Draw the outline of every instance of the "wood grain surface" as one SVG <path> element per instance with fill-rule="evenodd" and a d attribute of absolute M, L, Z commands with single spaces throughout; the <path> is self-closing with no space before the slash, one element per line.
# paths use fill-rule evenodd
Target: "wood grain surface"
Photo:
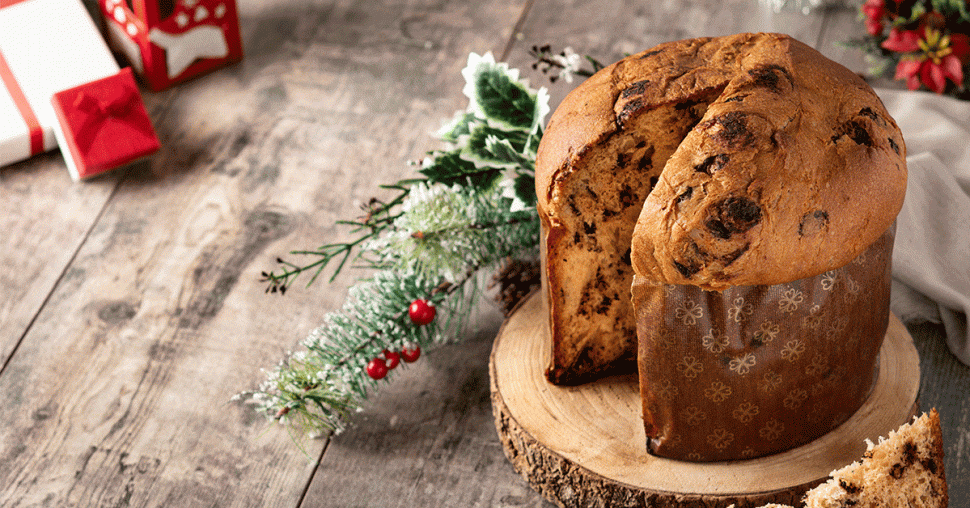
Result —
<path fill-rule="evenodd" d="M 376 184 L 410 176 L 408 162 L 437 147 L 430 134 L 465 104 L 460 73 L 469 51 L 494 53 L 549 89 L 555 106 L 572 85 L 549 82 L 529 68 L 531 44 L 567 46 L 606 62 L 670 39 L 753 30 L 787 31 L 856 70 L 862 70 L 861 55 L 833 44 L 862 31 L 851 8 L 828 8 L 809 15 L 769 14 L 754 0 L 617 1 L 609 0 L 266 0 L 239 3 L 244 61 L 160 93 L 142 92 L 163 148 L 149 160 L 85 183 L 72 183 L 59 153 L 46 154 L 0 169 L 0 475 L 0 507 L 157 507 L 550 506 L 513 471 L 495 434 L 489 399 L 487 356 L 502 316 L 486 304 L 472 331 L 457 344 L 437 348 L 374 395 L 346 433 L 295 443 L 285 428 L 272 425 L 230 396 L 251 388 L 331 310 L 338 308 L 357 273 L 348 270 L 331 285 L 295 286 L 283 297 L 264 295 L 259 272 L 274 268 L 276 256 L 340 239 L 347 231 L 333 226 L 334 220 L 356 217 L 359 205 L 377 193 Z M 912 326 L 923 369 L 921 401 L 940 410 L 947 450 L 946 465 L 953 507 L 970 507 L 970 370 L 946 352 L 939 326 Z"/>

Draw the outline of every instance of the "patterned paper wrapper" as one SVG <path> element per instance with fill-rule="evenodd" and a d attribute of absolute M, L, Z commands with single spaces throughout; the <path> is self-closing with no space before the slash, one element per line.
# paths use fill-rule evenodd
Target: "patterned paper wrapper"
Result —
<path fill-rule="evenodd" d="M 640 383 L 648 452 L 661 457 L 699 462 L 743 459 L 767 455 L 794 448 L 822 436 L 848 419 L 866 401 L 877 374 L 877 357 L 888 326 L 893 226 L 853 261 L 844 266 L 812 277 L 776 285 L 730 287 L 722 292 L 708 292 L 694 286 L 655 285 L 636 276 L 633 286 L 634 305 L 637 310 Z"/>

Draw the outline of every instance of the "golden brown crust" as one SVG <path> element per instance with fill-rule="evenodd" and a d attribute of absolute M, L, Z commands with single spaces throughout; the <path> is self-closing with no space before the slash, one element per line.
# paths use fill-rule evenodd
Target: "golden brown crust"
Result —
<path fill-rule="evenodd" d="M 565 98 L 550 121 L 539 148 L 536 175 L 539 212 L 543 227 L 541 242 L 545 251 L 543 277 L 548 296 L 553 347 L 548 376 L 556 384 L 573 384 L 613 369 L 619 362 L 632 370 L 636 350 L 635 323 L 629 292 L 633 273 L 630 264 L 631 235 L 642 205 L 668 158 L 719 91 L 717 79 L 685 69 L 680 79 L 668 79 L 664 86 L 679 95 L 659 98 L 655 107 L 641 110 L 636 94 L 644 91 L 638 67 L 624 60 L 591 77 Z M 672 60 L 683 60 L 701 50 L 709 53 L 717 49 L 698 40 L 688 44 L 670 43 L 653 50 Z M 656 81 L 667 78 L 665 67 L 656 68 Z M 661 138 L 654 134 L 662 130 L 670 135 Z"/>
<path fill-rule="evenodd" d="M 633 117 L 670 103 L 687 103 L 696 95 L 716 90 L 719 94 L 671 158 L 645 204 L 634 241 L 634 270 L 659 282 L 721 288 L 731 285 L 775 284 L 815 275 L 850 261 L 889 227 L 901 205 L 905 187 L 905 147 L 898 128 L 870 88 L 859 77 L 792 38 L 771 34 L 743 34 L 719 38 L 704 38 L 668 43 L 624 59 L 600 71 L 572 92 L 551 117 L 537 160 L 536 181 L 540 211 L 554 224 L 563 204 L 558 185 L 574 171 L 582 169 L 590 152 L 621 131 Z"/>
<path fill-rule="evenodd" d="M 893 223 L 904 198 L 906 177 L 905 150 L 900 131 L 872 90 L 856 75 L 795 40 L 779 36 L 755 35 L 745 54 L 737 60 L 730 82 L 669 160 L 658 183 L 645 202 L 633 239 L 634 271 L 656 281 L 671 284 L 694 284 L 711 290 L 740 285 L 777 284 L 819 274 L 850 262 Z"/>

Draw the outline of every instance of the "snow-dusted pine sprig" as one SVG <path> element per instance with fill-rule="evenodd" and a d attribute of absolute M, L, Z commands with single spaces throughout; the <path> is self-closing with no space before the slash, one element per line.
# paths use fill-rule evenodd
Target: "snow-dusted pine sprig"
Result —
<path fill-rule="evenodd" d="M 339 223 L 351 225 L 355 239 L 297 253 L 318 257 L 304 266 L 280 259 L 280 270 L 262 274 L 270 291 L 283 293 L 302 272 L 312 272 L 311 283 L 333 260 L 337 263 L 334 276 L 352 259 L 375 271 L 351 287 L 343 309 L 327 315 L 323 323 L 302 342 L 303 349 L 288 356 L 272 369 L 258 389 L 246 394 L 269 418 L 292 423 L 309 432 L 340 431 L 367 397 L 400 361 L 413 361 L 423 348 L 456 337 L 479 294 L 477 283 L 482 273 L 510 258 L 537 256 L 539 228 L 534 189 L 535 158 L 549 99 L 545 89 L 534 90 L 505 64 L 496 62 L 491 54 L 471 54 L 463 73 L 469 105 L 436 134 L 451 148 L 430 153 L 418 170 L 421 176 L 384 186 L 397 192 L 389 201 L 370 200 L 364 207 L 364 217 Z"/>

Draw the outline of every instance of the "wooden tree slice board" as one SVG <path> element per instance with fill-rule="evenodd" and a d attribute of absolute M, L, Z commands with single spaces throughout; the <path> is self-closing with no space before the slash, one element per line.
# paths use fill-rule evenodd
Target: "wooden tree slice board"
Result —
<path fill-rule="evenodd" d="M 859 459 L 865 450 L 865 439 L 875 440 L 910 420 L 916 411 L 920 375 L 918 355 L 907 329 L 892 315 L 879 360 L 879 375 L 870 397 L 850 419 L 836 429 L 811 443 L 776 455 L 741 461 L 709 463 L 695 463 L 659 458 L 646 453 L 638 386 L 634 375 L 615 376 L 577 387 L 558 387 L 547 382 L 544 373 L 551 345 L 541 299 L 534 294 L 507 319 L 495 340 L 490 360 L 491 393 L 496 427 L 509 461 L 531 486 L 549 500 L 563 507 L 612 506 L 642 506 L 663 507 L 686 506 L 760 506 L 769 502 L 797 504 L 804 493 L 838 468 Z"/>

